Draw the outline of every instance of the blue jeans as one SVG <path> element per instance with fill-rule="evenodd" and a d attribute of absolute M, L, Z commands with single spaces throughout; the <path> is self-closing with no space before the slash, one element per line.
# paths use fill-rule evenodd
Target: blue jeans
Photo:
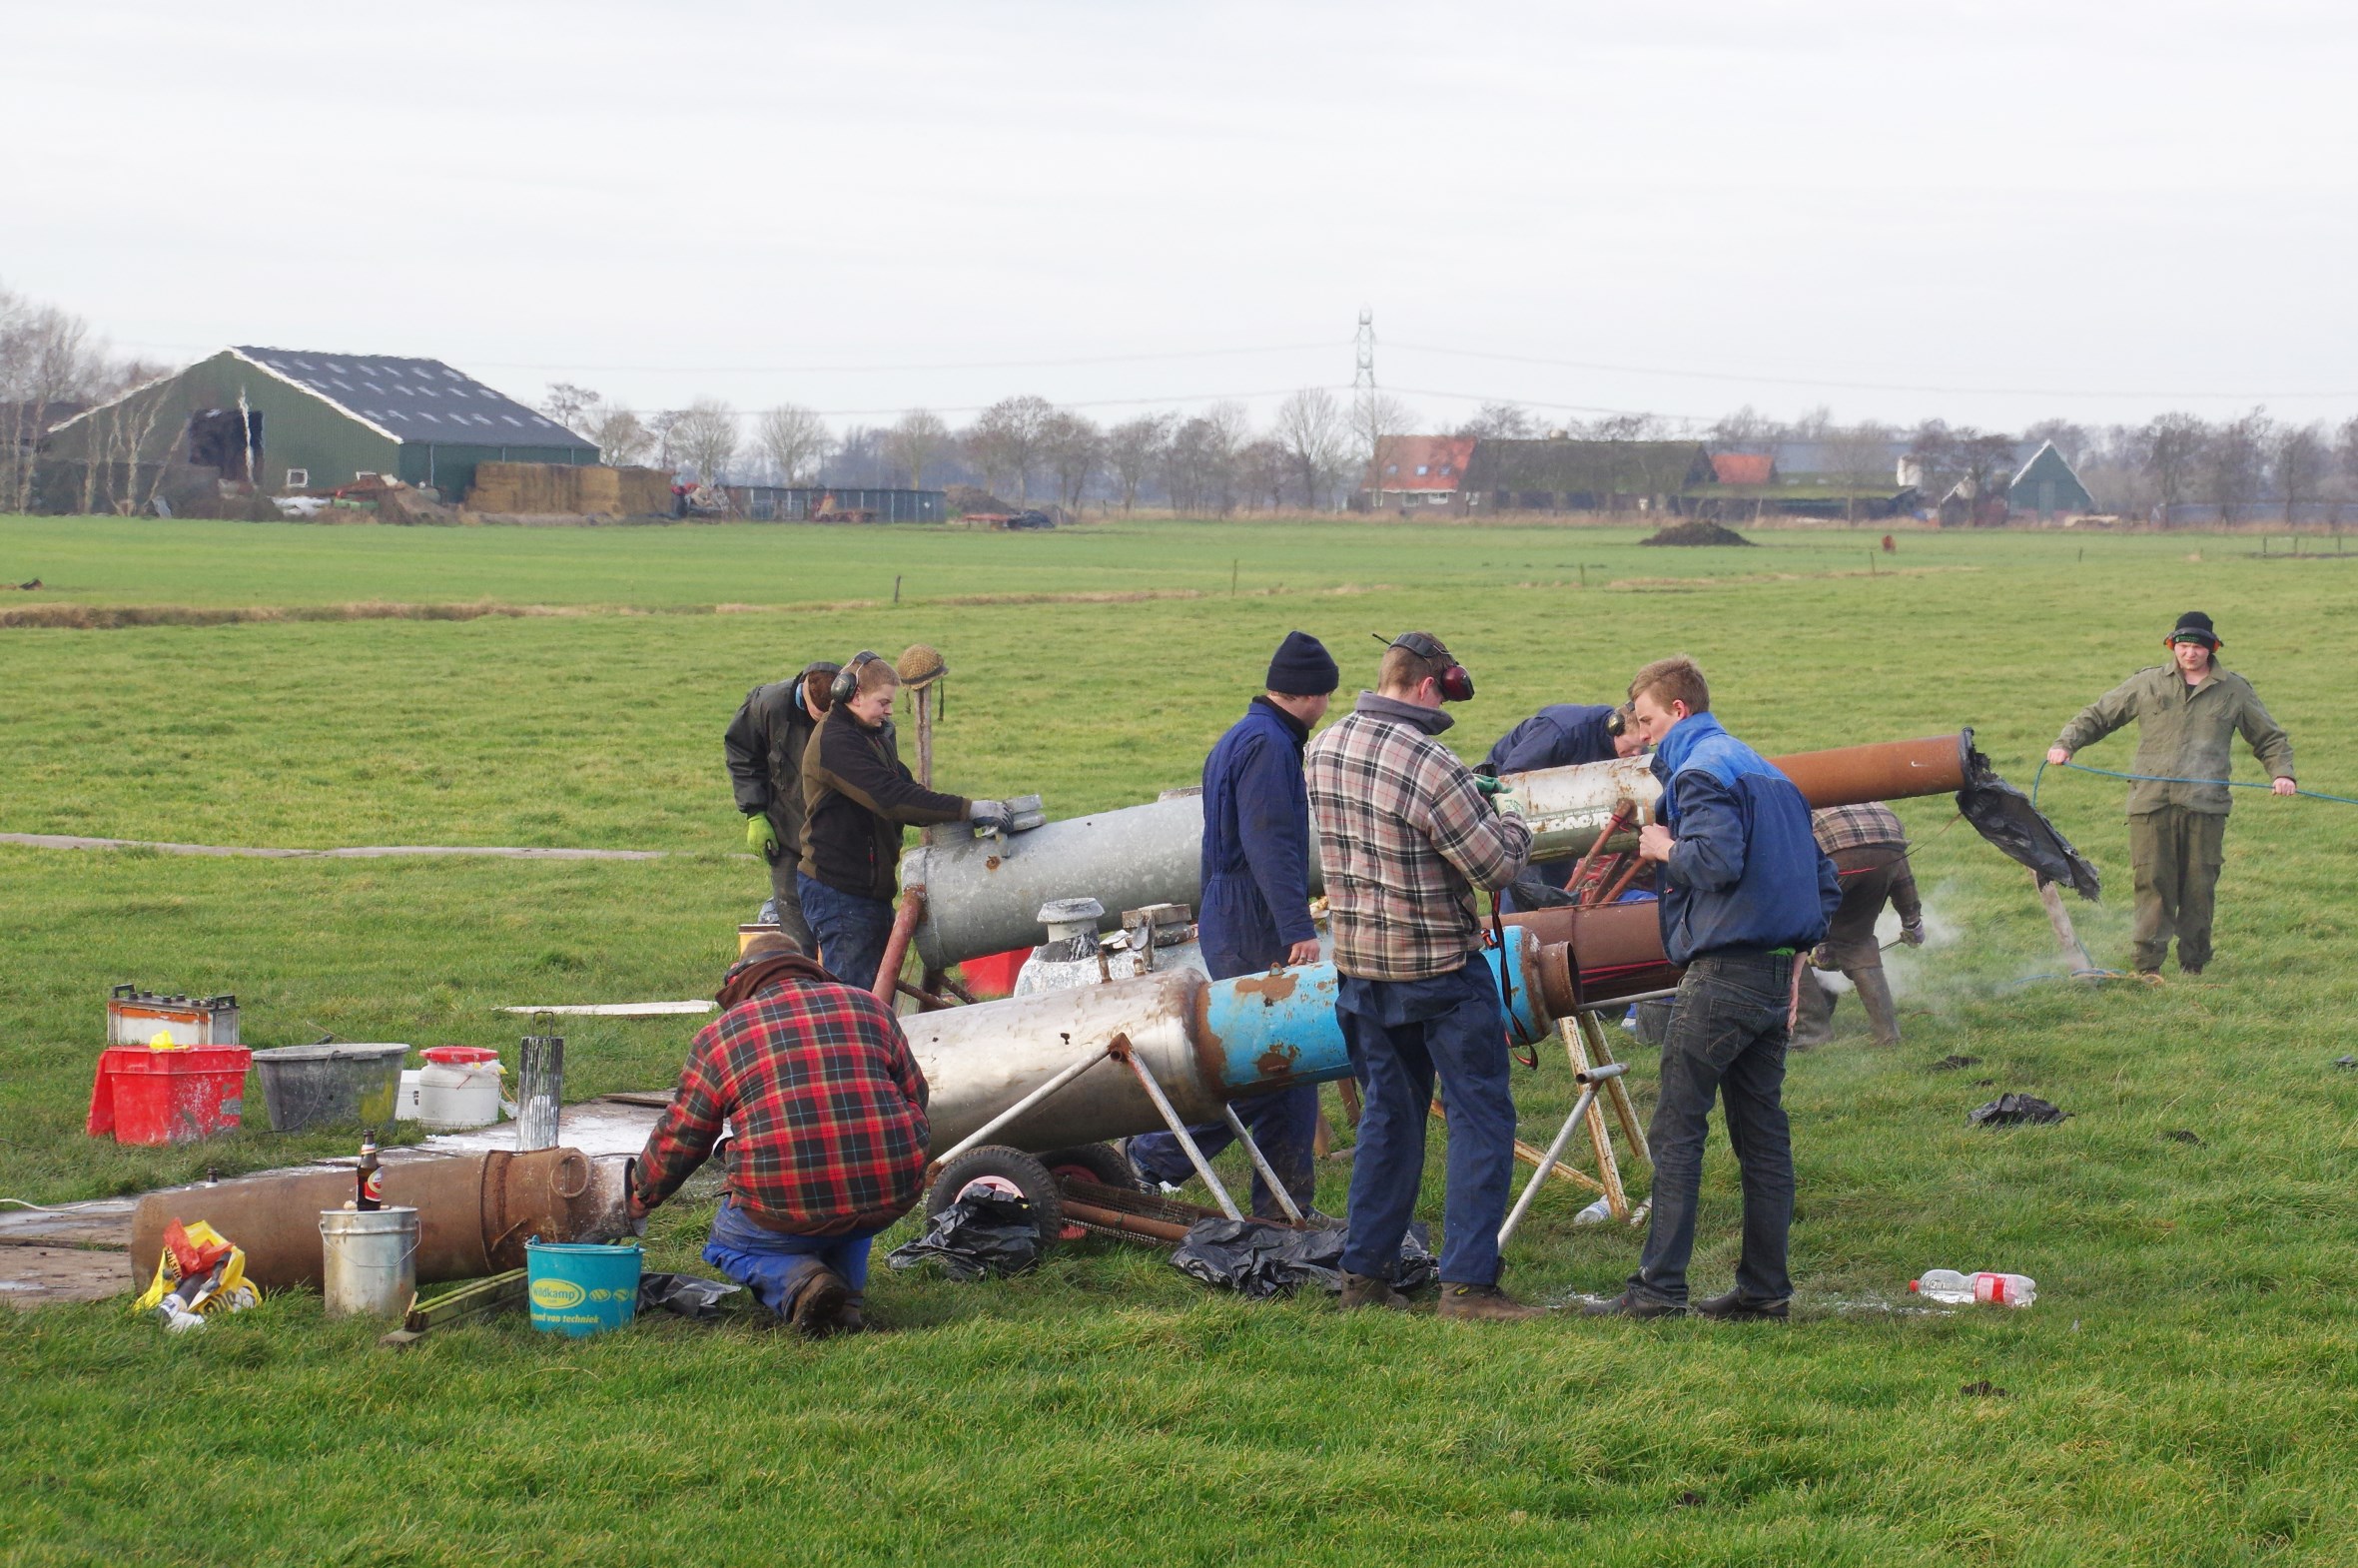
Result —
<path fill-rule="evenodd" d="M 1782 1106 L 1793 961 L 1787 956 L 1705 954 L 1687 966 L 1662 1045 L 1659 1096 L 1648 1133 L 1654 1165 L 1652 1217 L 1638 1272 L 1628 1282 L 1636 1295 L 1681 1304 L 1688 1298 L 1687 1268 L 1693 1245 L 1708 1114 L 1715 1096 L 1722 1102 L 1728 1140 L 1738 1164 L 1743 1194 L 1742 1246 L 1735 1276 L 1736 1294 L 1748 1304 L 1789 1300 L 1788 1243 L 1795 1188 L 1788 1118 Z"/>
<path fill-rule="evenodd" d="M 873 989 L 887 948 L 894 917 L 893 905 L 888 901 L 845 893 L 798 871 L 797 887 L 802 913 L 819 945 L 818 960 L 830 976 L 842 983 L 863 990 Z"/>
<path fill-rule="evenodd" d="M 1315 1138 L 1319 1109 L 1317 1085 L 1304 1085 L 1274 1093 L 1241 1098 L 1234 1103 L 1238 1115 L 1297 1207 L 1307 1212 L 1315 1196 Z M 1174 1135 L 1167 1131 L 1131 1138 L 1126 1150 L 1138 1171 L 1155 1180 L 1179 1184 L 1192 1177 L 1194 1168 Z M 1208 1161 L 1235 1141 L 1224 1119 L 1220 1122 L 1187 1130 Z M 1252 1213 L 1258 1217 L 1283 1219 L 1283 1209 L 1255 1168 L 1252 1183 Z"/>
<path fill-rule="evenodd" d="M 841 1235 L 801 1236 L 776 1232 L 741 1215 L 732 1199 L 724 1198 L 715 1216 L 703 1259 L 731 1279 L 752 1289 L 764 1306 L 781 1316 L 790 1315 L 795 1298 L 823 1270 L 831 1270 L 843 1278 L 855 1295 L 865 1291 L 872 1238 L 888 1225 Z"/>
<path fill-rule="evenodd" d="M 1343 977 L 1338 985 L 1337 1017 L 1365 1096 L 1350 1183 L 1348 1236 L 1341 1263 L 1351 1273 L 1390 1279 L 1420 1189 L 1430 1101 L 1437 1076 L 1448 1116 L 1444 1224 L 1438 1276 L 1447 1283 L 1493 1285 L 1500 1269 L 1497 1234 L 1505 1212 L 1512 1169 L 1515 1116 L 1509 1087 L 1505 1016 L 1489 967 L 1471 960 L 1458 971 L 1414 982 L 1385 982 Z"/>

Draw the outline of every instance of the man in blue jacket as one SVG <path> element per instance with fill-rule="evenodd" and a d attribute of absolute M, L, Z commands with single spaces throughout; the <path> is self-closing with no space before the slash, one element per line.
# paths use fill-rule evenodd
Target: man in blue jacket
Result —
<path fill-rule="evenodd" d="M 1636 755 L 1644 747 L 1626 707 L 1568 703 L 1547 705 L 1513 727 L 1492 746 L 1478 771 L 1493 777 L 1593 763 Z M 1531 863 L 1528 872 L 1550 887 L 1564 888 L 1577 861 L 1575 856 Z M 1521 907 L 1508 892 L 1499 895 L 1504 910 L 1515 913 Z"/>
<path fill-rule="evenodd" d="M 1212 748 L 1202 773 L 1203 827 L 1198 935 L 1205 966 L 1214 980 L 1319 961 L 1319 943 L 1308 912 L 1309 829 L 1302 760 L 1309 731 L 1323 717 L 1339 678 L 1336 664 L 1319 640 L 1297 630 L 1285 637 L 1266 671 L 1265 690 Z M 1239 1100 L 1236 1110 L 1299 1209 L 1309 1212 L 1315 1187 L 1314 1141 L 1318 1111 L 1316 1085 Z M 1132 1139 L 1128 1148 L 1139 1173 L 1155 1181 L 1180 1183 L 1193 1172 L 1176 1137 L 1167 1132 Z M 1233 1141 L 1225 1122 L 1189 1132 L 1207 1158 Z M 1283 1218 L 1283 1208 L 1255 1172 L 1252 1210 L 1260 1217 Z"/>
<path fill-rule="evenodd" d="M 1794 784 L 1711 716 L 1706 678 L 1692 659 L 1680 655 L 1648 664 L 1629 688 L 1638 730 L 1658 750 L 1651 768 L 1663 786 L 1657 823 L 1642 829 L 1639 855 L 1660 865 L 1660 925 L 1667 955 L 1685 968 L 1663 1044 L 1658 1103 L 1648 1132 L 1654 1167 L 1653 1208 L 1640 1266 L 1620 1298 L 1588 1308 L 1590 1314 L 1653 1317 L 1685 1313 L 1707 1114 L 1716 1094 L 1741 1174 L 1744 1219 L 1734 1290 L 1694 1305 L 1700 1314 L 1717 1319 L 1785 1318 L 1792 1290 L 1787 1264 L 1794 1186 L 1789 1125 L 1781 1100 L 1796 960 L 1823 939 L 1842 894 L 1836 869 L 1815 841 L 1810 807 Z"/>

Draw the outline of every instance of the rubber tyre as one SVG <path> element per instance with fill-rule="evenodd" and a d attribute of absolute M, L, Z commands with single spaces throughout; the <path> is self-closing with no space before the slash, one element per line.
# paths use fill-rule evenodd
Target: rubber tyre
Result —
<path fill-rule="evenodd" d="M 1040 1163 L 1054 1175 L 1068 1173 L 1084 1176 L 1090 1180 L 1127 1191 L 1141 1190 L 1141 1183 L 1126 1154 L 1112 1144 L 1102 1142 L 1053 1152 L 1039 1157 Z"/>
<path fill-rule="evenodd" d="M 981 1146 L 961 1155 L 944 1168 L 927 1194 L 926 1207 L 929 1217 L 950 1208 L 968 1185 L 983 1178 L 996 1178 L 1014 1185 L 1031 1205 L 1044 1250 L 1056 1242 L 1064 1227 L 1061 1197 L 1054 1176 L 1040 1159 L 1006 1146 Z"/>

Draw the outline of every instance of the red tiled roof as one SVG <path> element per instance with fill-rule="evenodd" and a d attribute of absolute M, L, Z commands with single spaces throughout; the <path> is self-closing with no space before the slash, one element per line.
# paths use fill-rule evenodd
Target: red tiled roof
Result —
<path fill-rule="evenodd" d="M 1715 453 L 1711 459 L 1716 479 L 1722 484 L 1765 485 L 1773 481 L 1774 461 L 1770 453 Z"/>
<path fill-rule="evenodd" d="M 1392 438 L 1385 443 L 1381 472 L 1374 475 L 1373 488 L 1384 490 L 1419 491 L 1454 491 L 1459 487 L 1476 442 L 1474 437 L 1427 435 L 1405 435 Z"/>

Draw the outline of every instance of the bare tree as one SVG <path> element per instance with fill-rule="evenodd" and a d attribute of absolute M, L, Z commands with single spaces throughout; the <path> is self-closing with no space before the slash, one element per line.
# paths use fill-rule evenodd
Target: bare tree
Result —
<path fill-rule="evenodd" d="M 994 483 L 1011 477 L 1016 483 L 1018 504 L 1028 504 L 1030 478 L 1041 462 L 1045 427 L 1057 410 L 1044 398 L 1030 393 L 1004 398 L 985 409 L 965 437 L 969 455 Z"/>
<path fill-rule="evenodd" d="M 2289 425 L 2280 430 L 2273 455 L 2277 483 L 2285 497 L 2285 517 L 2288 524 L 2296 520 L 2298 507 L 2322 496 L 2331 463 L 2331 451 L 2322 425 L 2315 423 L 2295 426 Z"/>
<path fill-rule="evenodd" d="M 1777 431 L 1775 423 L 1747 403 L 1734 412 L 1719 419 L 1707 433 L 1714 443 L 1728 449 L 1753 449 L 1775 438 Z"/>
<path fill-rule="evenodd" d="M 1108 434 L 1105 450 L 1106 463 L 1126 513 L 1134 509 L 1140 490 L 1163 465 L 1164 455 L 1171 442 L 1176 417 L 1169 413 L 1140 415 L 1113 427 Z"/>
<path fill-rule="evenodd" d="M 2210 439 L 2210 428 L 2196 415 L 2185 412 L 2170 412 L 2157 416 L 2143 428 L 2138 441 L 2142 468 L 2151 485 L 2165 525 L 2169 510 L 2187 497 Z"/>
<path fill-rule="evenodd" d="M 1539 433 L 1538 421 L 1529 410 L 1516 403 L 1492 401 L 1482 403 L 1475 414 L 1457 427 L 1455 434 L 1461 437 L 1486 438 L 1530 438 Z"/>
<path fill-rule="evenodd" d="M 758 426 L 757 439 L 761 451 L 778 470 L 783 484 L 796 485 L 815 472 L 833 441 L 825 421 L 814 411 L 798 404 L 784 403 L 764 411 Z"/>
<path fill-rule="evenodd" d="M 645 417 L 645 427 L 658 453 L 657 466 L 668 469 L 674 467 L 673 448 L 679 423 L 684 415 L 684 410 L 657 410 Z"/>
<path fill-rule="evenodd" d="M 1292 393 L 1277 408 L 1271 435 L 1285 453 L 1304 504 L 1312 510 L 1323 509 L 1347 458 L 1350 440 L 1342 408 L 1331 392 L 1321 388 L 1307 388 Z M 1484 413 L 1497 405 L 1485 405 Z"/>
<path fill-rule="evenodd" d="M 1350 431 L 1355 441 L 1357 454 L 1365 456 L 1366 468 L 1363 486 L 1369 493 L 1371 507 L 1375 503 L 1393 443 L 1401 436 L 1412 433 L 1420 415 L 1401 399 L 1376 390 L 1355 397 L 1350 412 Z"/>
<path fill-rule="evenodd" d="M 99 357 L 89 343 L 87 325 L 79 318 L 0 288 L 0 510 L 22 512 L 31 507 L 41 441 L 48 429 L 95 395 Z"/>
<path fill-rule="evenodd" d="M 885 448 L 892 460 L 907 473 L 910 488 L 923 488 L 926 462 L 950 443 L 951 432 L 940 416 L 923 407 L 904 412 L 886 437 Z"/>
<path fill-rule="evenodd" d="M 2034 452 L 2040 445 L 2051 442 L 2068 465 L 2076 469 L 2093 448 L 2093 435 L 2087 426 L 2059 417 L 2038 420 L 2026 427 L 2022 439 Z"/>
<path fill-rule="evenodd" d="M 1206 428 L 1207 479 L 1212 505 L 1217 514 L 1225 517 L 1236 508 L 1242 476 L 1240 461 L 1242 450 L 1251 438 L 1250 413 L 1240 401 L 1224 400 L 1211 404 L 1201 417 Z"/>
<path fill-rule="evenodd" d="M 2008 434 L 1981 431 L 1968 426 L 1955 430 L 1956 461 L 1964 494 L 1970 503 L 1973 523 L 1993 514 L 1994 504 L 2006 494 L 2016 465 L 2017 440 Z"/>
<path fill-rule="evenodd" d="M 2354 415 L 2339 426 L 2336 433 L 2336 454 L 2340 465 L 2342 483 L 2345 493 L 2358 490 L 2358 415 Z"/>
<path fill-rule="evenodd" d="M 668 432 L 669 443 L 677 447 L 682 462 L 694 468 L 700 480 L 707 483 L 721 482 L 727 464 L 737 450 L 739 437 L 735 410 L 726 402 L 715 399 L 698 399 L 677 415 Z"/>
<path fill-rule="evenodd" d="M 1958 436 L 1945 421 L 1933 417 L 1920 423 L 1910 435 L 1908 457 L 1918 473 L 1918 484 L 1925 498 L 1937 504 L 1961 476 L 1958 463 Z"/>
<path fill-rule="evenodd" d="M 1056 410 L 1042 423 L 1041 442 L 1043 461 L 1056 479 L 1059 499 L 1068 510 L 1078 510 L 1088 485 L 1103 460 L 1105 437 L 1099 426 L 1088 417 L 1065 410 Z"/>
<path fill-rule="evenodd" d="M 607 407 L 599 410 L 589 428 L 584 433 L 599 447 L 602 463 L 617 466 L 634 464 L 643 458 L 654 443 L 654 434 L 632 409 Z"/>
<path fill-rule="evenodd" d="M 1164 484 L 1175 512 L 1198 514 L 1215 509 L 1218 484 L 1216 473 L 1224 461 L 1219 434 L 1205 417 L 1196 415 L 1179 423 L 1162 452 Z"/>
<path fill-rule="evenodd" d="M 1285 487 L 1295 478 L 1295 465 L 1291 452 L 1276 438 L 1265 436 L 1245 443 L 1237 452 L 1236 465 L 1239 486 L 1248 506 L 1254 506 L 1265 497 L 1271 512 L 1283 506 Z"/>
<path fill-rule="evenodd" d="M 1890 453 L 1895 433 L 1890 426 L 1870 420 L 1834 431 L 1828 439 L 1838 479 L 1848 493 L 1845 497 L 1846 520 L 1856 520 L 1858 492 L 1882 489 L 1888 498 L 1898 481 Z"/>
<path fill-rule="evenodd" d="M 1815 441 L 1828 439 L 1836 427 L 1831 407 L 1822 404 L 1806 411 L 1788 426 L 1787 432 L 1793 439 Z"/>
<path fill-rule="evenodd" d="M 597 422 L 603 398 L 596 391 L 567 382 L 556 382 L 549 385 L 539 406 L 548 417 L 574 431 L 586 434 Z"/>
<path fill-rule="evenodd" d="M 2266 416 L 2264 408 L 2257 407 L 2220 427 L 2208 446 L 2206 469 L 2212 496 L 2222 508 L 2222 522 L 2233 521 L 2233 508 L 2259 498 L 2264 486 L 2266 457 L 2275 439 L 2274 422 Z"/>
<path fill-rule="evenodd" d="M 1644 412 L 1630 412 L 1605 415 L 1590 422 L 1585 428 L 1589 438 L 1603 440 L 1648 441 L 1664 439 L 1672 433 L 1670 422 L 1658 415 Z"/>

